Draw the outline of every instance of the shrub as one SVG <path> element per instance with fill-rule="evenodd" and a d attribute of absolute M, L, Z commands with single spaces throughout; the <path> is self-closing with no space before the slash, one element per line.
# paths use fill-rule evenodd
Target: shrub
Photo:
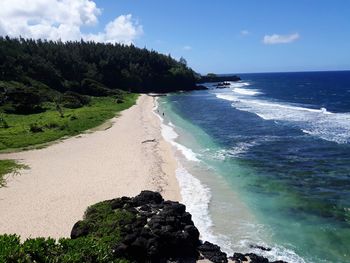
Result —
<path fill-rule="evenodd" d="M 45 127 L 49 129 L 54 129 L 59 127 L 59 124 L 55 122 L 51 122 L 45 125 Z"/>
<path fill-rule="evenodd" d="M 0 235 L 0 262 L 12 263 L 32 263 L 36 262 L 45 263 L 53 263 L 57 262 L 64 263 L 78 263 L 82 262 L 91 263 L 111 263 L 109 262 L 121 263 L 128 262 L 127 260 L 116 258 L 113 254 L 112 248 L 108 245 L 95 239 L 89 238 L 70 239 L 64 238 L 57 241 L 51 238 L 40 238 L 28 239 L 23 243 L 21 244 L 19 235 L 4 235 Z"/>
<path fill-rule="evenodd" d="M 29 261 L 29 260 L 28 256 L 24 253 L 23 249 L 21 246 L 19 237 L 15 235 L 6 235 L 6 234 L 0 236 L 0 262 L 24 262 Z"/>
<path fill-rule="evenodd" d="M 30 124 L 30 132 L 36 133 L 41 132 L 43 132 L 43 127 L 37 123 L 34 123 Z"/>
<path fill-rule="evenodd" d="M 109 89 L 101 83 L 97 81 L 90 79 L 84 79 L 81 83 L 80 92 L 78 92 L 86 95 L 97 96 L 108 96 L 114 94 L 114 91 L 110 90 L 112 89 Z"/>
<path fill-rule="evenodd" d="M 5 129 L 9 128 L 9 126 L 7 122 L 4 117 L 0 115 L 0 127 L 5 128 Z"/>
<path fill-rule="evenodd" d="M 73 109 L 75 108 L 79 108 L 85 105 L 89 104 L 90 100 L 88 96 L 85 96 L 72 91 L 68 91 L 64 93 L 61 100 L 64 107 Z"/>
<path fill-rule="evenodd" d="M 30 262 L 56 262 L 52 259 L 58 258 L 61 253 L 61 249 L 59 244 L 57 244 L 55 240 L 51 238 L 46 239 L 44 238 L 37 238 L 33 239 L 27 239 L 21 246 L 22 250 L 26 257 L 30 259 Z"/>
<path fill-rule="evenodd" d="M 2 83 L 8 85 L 7 90 L 6 88 L 2 97 L 2 104 L 9 104 L 9 107 L 5 108 L 8 113 L 29 114 L 36 113 L 44 111 L 42 104 L 42 100 L 38 92 L 31 88 L 19 83 L 14 84 Z"/>

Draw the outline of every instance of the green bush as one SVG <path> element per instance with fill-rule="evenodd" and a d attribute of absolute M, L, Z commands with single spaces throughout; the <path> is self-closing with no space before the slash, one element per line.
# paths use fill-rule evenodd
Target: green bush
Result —
<path fill-rule="evenodd" d="M 40 238 L 28 239 L 21 243 L 18 235 L 0 235 L 0 263 L 32 263 L 36 262 L 49 263 L 79 263 L 83 262 L 90 263 L 125 263 L 129 261 L 115 256 L 113 251 L 115 247 L 121 239 L 121 235 L 123 235 L 122 226 L 134 219 L 134 214 L 124 210 L 113 210 L 110 201 L 104 201 L 89 207 L 84 215 L 85 221 L 80 221 L 80 228 L 89 229 L 86 234 L 74 239 L 62 238 L 57 241 L 51 238 Z"/>
<path fill-rule="evenodd" d="M 35 133 L 42 132 L 44 131 L 42 126 L 37 123 L 31 123 L 29 127 L 30 132 Z"/>
<path fill-rule="evenodd" d="M 81 106 L 88 105 L 90 101 L 90 100 L 88 96 L 85 96 L 75 92 L 71 91 L 68 91 L 64 93 L 61 100 L 64 107 L 73 109 L 83 107 Z"/>
<path fill-rule="evenodd" d="M 28 239 L 22 243 L 20 241 L 20 237 L 16 235 L 0 235 L 0 263 L 32 263 L 36 262 L 45 263 L 79 263 L 83 262 L 90 263 L 109 263 L 113 262 L 118 263 L 124 263 L 129 262 L 124 259 L 116 258 L 113 254 L 113 249 L 108 244 L 92 238 L 82 238 L 74 239 L 63 238 L 57 241 L 51 238 L 42 238 Z"/>
<path fill-rule="evenodd" d="M 61 126 L 56 122 L 51 122 L 47 124 L 45 124 L 46 129 L 47 128 L 50 129 L 55 129 Z"/>
<path fill-rule="evenodd" d="M 23 88 L 19 88 L 14 90 L 7 91 L 6 94 L 6 103 L 10 104 L 12 106 L 7 109 L 7 113 L 28 114 L 42 112 L 43 110 L 41 98 L 35 91 L 27 87 Z"/>
<path fill-rule="evenodd" d="M 97 81 L 90 79 L 83 79 L 81 83 L 80 93 L 87 95 L 96 96 L 109 96 L 114 94 L 114 92 L 110 89 L 109 89 L 101 83 Z"/>
<path fill-rule="evenodd" d="M 4 117 L 0 115 L 0 126 L 1 128 L 5 128 L 6 129 L 10 127 Z"/>

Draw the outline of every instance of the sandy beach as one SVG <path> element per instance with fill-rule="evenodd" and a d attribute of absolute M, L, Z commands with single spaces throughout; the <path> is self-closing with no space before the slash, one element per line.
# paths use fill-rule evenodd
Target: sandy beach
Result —
<path fill-rule="evenodd" d="M 136 105 L 125 111 L 112 120 L 113 124 L 109 129 L 81 135 L 67 139 L 43 149 L 0 155 L 0 159 L 15 159 L 29 166 L 29 170 L 22 170 L 19 175 L 8 178 L 7 187 L 0 188 L 0 234 L 7 233 L 18 233 L 22 238 L 43 236 L 60 237 L 69 237 L 71 229 L 74 223 L 82 218 L 84 212 L 87 207 L 97 202 L 122 196 L 133 196 L 145 189 L 160 191 L 165 199 L 180 200 L 180 193 L 175 173 L 176 167 L 176 162 L 170 145 L 162 139 L 160 128 L 160 120 L 153 112 L 154 98 L 143 94 L 138 100 Z"/>

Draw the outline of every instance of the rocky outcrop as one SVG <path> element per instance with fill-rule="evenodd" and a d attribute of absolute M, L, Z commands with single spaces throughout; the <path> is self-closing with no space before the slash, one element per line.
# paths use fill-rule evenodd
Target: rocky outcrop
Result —
<path fill-rule="evenodd" d="M 198 83 L 210 83 L 219 82 L 236 81 L 240 81 L 241 79 L 239 76 L 235 75 L 224 75 L 226 76 L 220 75 L 221 76 L 213 74 L 212 75 L 202 76 L 201 77 L 197 82 Z"/>
<path fill-rule="evenodd" d="M 220 82 L 220 83 L 213 85 L 217 88 L 226 88 L 230 86 L 231 84 L 228 82 Z"/>
<path fill-rule="evenodd" d="M 207 241 L 205 241 L 204 244 L 200 245 L 197 249 L 203 257 L 204 258 L 210 260 L 211 262 L 218 263 L 224 263 L 228 262 L 226 253 L 222 252 L 219 246 L 218 246 Z"/>
<path fill-rule="evenodd" d="M 199 233 L 184 205 L 177 202 L 169 201 L 164 201 L 162 197 L 159 193 L 144 190 L 141 194 L 133 198 L 122 197 L 113 200 L 105 201 L 105 205 L 109 206 L 113 211 L 120 210 L 124 210 L 133 215 L 130 221 L 121 226 L 121 240 L 114 245 L 114 250 L 117 257 L 122 257 L 140 262 L 150 261 L 153 262 L 164 262 L 169 259 L 176 260 L 185 259 L 194 259 L 198 258 L 197 248 L 200 244 L 199 237 Z M 72 239 L 78 238 L 84 236 L 89 236 L 94 229 L 89 229 L 83 221 L 91 219 L 87 213 L 85 219 L 76 223 L 73 228 L 71 234 Z"/>
<path fill-rule="evenodd" d="M 288 262 L 277 260 L 279 261 L 275 261 L 271 262 L 266 258 L 262 256 L 257 255 L 252 253 L 243 254 L 239 253 L 233 253 L 235 254 L 231 257 L 229 257 L 229 259 L 231 262 L 238 263 L 243 263 L 247 262 L 252 263 L 286 263 Z"/>
<path fill-rule="evenodd" d="M 230 259 L 231 262 L 246 262 L 248 256 L 251 262 L 269 262 L 265 258 L 252 254 L 244 254 L 235 253 L 233 257 L 227 258 L 226 253 L 222 252 L 219 246 L 208 242 L 202 242 L 199 238 L 199 233 L 184 205 L 177 202 L 169 201 L 165 201 L 159 193 L 150 191 L 142 191 L 139 195 L 133 198 L 125 197 L 115 199 L 102 202 L 88 208 L 85 214 L 84 220 L 78 221 L 73 227 L 71 234 L 72 239 L 88 237 L 99 238 L 103 238 L 108 241 L 116 258 L 125 258 L 137 262 L 194 262 L 201 258 L 216 263 L 226 263 Z"/>

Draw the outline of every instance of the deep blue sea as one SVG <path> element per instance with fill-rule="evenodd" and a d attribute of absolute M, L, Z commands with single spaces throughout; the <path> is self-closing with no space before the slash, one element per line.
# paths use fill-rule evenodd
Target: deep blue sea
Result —
<path fill-rule="evenodd" d="M 160 113 L 164 113 L 162 135 L 174 146 L 179 164 L 177 175 L 180 185 L 184 202 L 192 214 L 203 238 L 216 242 L 228 253 L 239 252 L 255 252 L 275 260 L 280 259 L 292 262 L 350 262 L 350 71 L 334 72 L 273 73 L 249 74 L 241 74 L 242 82 L 232 82 L 229 87 L 222 89 L 215 89 L 209 84 L 210 90 L 171 94 L 158 100 Z M 271 251 L 261 251 L 251 245 L 261 245 L 271 248 Z"/>

